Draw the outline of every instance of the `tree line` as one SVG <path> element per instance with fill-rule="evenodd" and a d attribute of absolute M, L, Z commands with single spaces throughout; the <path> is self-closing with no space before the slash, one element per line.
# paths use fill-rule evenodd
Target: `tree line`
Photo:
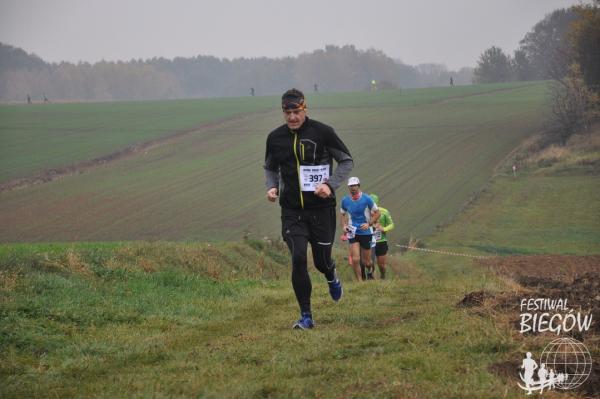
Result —
<path fill-rule="evenodd" d="M 575 8 L 556 10 L 548 15 L 534 26 L 524 37 L 520 42 L 519 48 L 515 50 L 513 55 L 507 54 L 499 47 L 493 46 L 485 50 L 480 56 L 474 72 L 474 78 L 477 83 L 489 83 L 549 79 L 565 75 L 570 60 L 561 56 L 567 54 L 569 45 L 568 35 L 572 24 L 579 19 L 579 15 Z"/>
<path fill-rule="evenodd" d="M 551 111 L 544 130 L 547 141 L 564 144 L 572 134 L 586 131 L 600 119 L 600 0 L 594 0 L 594 3 L 577 5 L 567 9 L 556 10 L 535 25 L 525 36 L 512 57 L 504 53 L 500 48 L 493 46 L 482 53 L 474 71 L 475 81 L 483 83 L 543 79 L 551 79 L 550 92 L 550 101 Z"/>
<path fill-rule="evenodd" d="M 278 58 L 249 58 L 225 59 L 202 55 L 188 58 L 179 57 L 172 59 L 158 58 L 112 62 L 103 61 L 92 64 L 85 62 L 75 64 L 66 62 L 48 63 L 27 52 L 0 42 L 0 101 L 23 101 L 29 94 L 34 101 L 45 95 L 52 100 L 69 101 L 87 100 L 94 101 L 163 99 L 234 96 L 278 94 L 292 86 L 302 89 L 329 92 L 370 90 L 372 80 L 376 80 L 378 89 L 412 88 L 448 85 L 452 76 L 455 84 L 471 84 L 473 68 L 463 68 L 458 71 L 450 71 L 442 64 L 425 64 L 411 66 L 389 57 L 382 52 L 374 49 L 360 50 L 353 45 L 337 46 L 333 45 L 294 57 Z"/>

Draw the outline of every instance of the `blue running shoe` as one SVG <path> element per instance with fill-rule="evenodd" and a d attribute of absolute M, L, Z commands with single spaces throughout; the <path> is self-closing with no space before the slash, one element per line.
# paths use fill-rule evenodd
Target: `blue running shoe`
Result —
<path fill-rule="evenodd" d="M 302 329 L 300 330 L 312 329 L 314 326 L 314 322 L 312 318 L 312 314 L 310 313 L 302 313 L 300 319 L 294 323 L 293 328 L 294 329 Z"/>
<path fill-rule="evenodd" d="M 329 292 L 332 298 L 335 302 L 339 301 L 343 294 L 343 289 L 341 281 L 337 277 L 336 279 L 332 281 L 328 281 L 329 288 Z"/>

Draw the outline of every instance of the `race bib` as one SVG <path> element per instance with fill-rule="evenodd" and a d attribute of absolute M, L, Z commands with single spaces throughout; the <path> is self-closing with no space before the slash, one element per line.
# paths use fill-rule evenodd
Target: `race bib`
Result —
<path fill-rule="evenodd" d="M 300 180 L 302 191 L 315 191 L 316 187 L 320 184 L 326 182 L 330 178 L 329 171 L 329 165 L 318 165 L 308 166 L 300 165 Z"/>
<path fill-rule="evenodd" d="M 356 236 L 355 235 L 357 229 L 355 226 L 349 225 L 348 225 L 347 232 L 347 237 L 348 239 L 352 239 Z"/>
<path fill-rule="evenodd" d="M 381 239 L 382 237 L 382 231 L 378 230 L 375 230 L 373 234 L 373 238 L 377 241 Z"/>

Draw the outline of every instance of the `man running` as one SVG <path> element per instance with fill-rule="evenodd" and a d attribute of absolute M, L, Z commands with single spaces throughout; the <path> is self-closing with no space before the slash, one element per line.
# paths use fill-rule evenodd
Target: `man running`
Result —
<path fill-rule="evenodd" d="M 325 275 L 329 286 L 329 292 L 333 300 L 337 302 L 343 294 L 342 284 L 336 274 L 335 264 L 331 257 L 332 247 L 335 238 L 336 218 L 336 205 L 335 190 L 345 179 L 353 167 L 353 160 L 347 148 L 330 126 L 308 118 L 304 94 L 295 88 L 285 92 L 282 97 L 282 107 L 285 123 L 271 132 L 267 139 L 264 169 L 266 178 L 267 199 L 274 203 L 278 197 L 281 208 L 282 236 L 290 251 L 292 259 L 292 284 L 301 312 L 300 318 L 292 327 L 296 329 L 311 329 L 314 325 L 310 301 L 312 286 L 307 267 L 307 245 L 311 244 L 314 264 L 319 271 Z M 333 159 L 337 162 L 337 168 L 333 172 Z"/>
<path fill-rule="evenodd" d="M 372 273 L 373 265 L 371 258 L 371 243 L 373 230 L 372 227 L 379 217 L 379 213 L 376 205 L 371 198 L 360 190 L 360 180 L 356 177 L 351 177 L 348 181 L 348 186 L 350 195 L 346 195 L 342 200 L 341 205 L 341 211 L 342 215 L 341 222 L 343 231 L 347 231 L 347 236 L 351 245 L 352 259 L 352 266 L 357 280 L 362 282 L 363 278 L 361 272 L 360 262 L 362 261 L 367 269 L 367 273 Z"/>
<path fill-rule="evenodd" d="M 380 213 L 380 216 L 374 226 L 374 231 L 373 236 L 376 242 L 374 254 L 375 254 L 380 274 L 381 279 L 385 279 L 386 275 L 386 259 L 388 250 L 388 246 L 386 234 L 395 227 L 390 212 L 385 208 L 379 206 L 379 197 L 375 194 L 369 194 L 377 206 Z"/>

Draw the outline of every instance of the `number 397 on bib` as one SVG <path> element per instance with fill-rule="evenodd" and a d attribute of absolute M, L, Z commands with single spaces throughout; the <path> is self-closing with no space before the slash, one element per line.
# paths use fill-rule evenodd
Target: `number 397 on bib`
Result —
<path fill-rule="evenodd" d="M 319 184 L 326 182 L 329 178 L 329 165 L 322 165 L 306 166 L 300 165 L 300 176 L 302 191 L 314 191 Z"/>

